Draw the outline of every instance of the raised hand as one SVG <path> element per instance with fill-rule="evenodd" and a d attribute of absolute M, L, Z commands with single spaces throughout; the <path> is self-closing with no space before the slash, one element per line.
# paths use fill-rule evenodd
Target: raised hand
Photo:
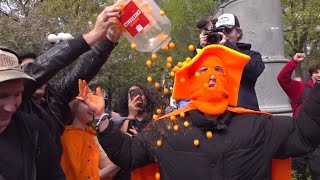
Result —
<path fill-rule="evenodd" d="M 78 81 L 79 85 L 79 92 L 80 96 L 84 99 L 85 103 L 88 105 L 89 109 L 93 111 L 94 112 L 96 116 L 100 116 L 104 114 L 105 104 L 104 98 L 102 94 L 102 91 L 100 87 L 96 88 L 96 95 L 91 92 L 85 80 L 80 80 Z"/>
<path fill-rule="evenodd" d="M 120 7 L 113 5 L 105 8 L 98 16 L 95 24 L 94 29 L 87 34 L 84 35 L 84 38 L 89 45 L 91 46 L 98 42 L 107 38 L 107 33 L 110 28 L 118 25 L 118 23 L 115 18 L 119 17 Z M 109 39 L 110 41 L 115 42 L 119 39 L 120 35 L 116 35 L 119 36 L 116 40 L 116 38 L 113 38 L 113 40 Z"/>
<path fill-rule="evenodd" d="M 135 119 L 137 116 L 140 109 L 141 111 L 141 108 L 139 108 L 139 104 L 142 102 L 138 101 L 139 95 L 134 97 L 132 100 L 129 93 L 128 96 L 128 107 L 129 113 L 128 118 L 131 119 Z"/>
<path fill-rule="evenodd" d="M 299 62 L 303 61 L 305 59 L 306 55 L 307 54 L 301 53 L 296 53 L 294 57 L 293 58 L 294 61 Z"/>

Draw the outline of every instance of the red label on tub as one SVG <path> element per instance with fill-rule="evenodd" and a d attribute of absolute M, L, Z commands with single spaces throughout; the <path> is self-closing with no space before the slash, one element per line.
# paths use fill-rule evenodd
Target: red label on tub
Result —
<path fill-rule="evenodd" d="M 143 30 L 143 28 L 149 24 L 150 23 L 146 16 L 145 16 L 140 8 L 132 1 L 130 1 L 121 11 L 119 20 L 120 22 L 131 35 L 133 37 L 135 37 L 139 32 Z"/>

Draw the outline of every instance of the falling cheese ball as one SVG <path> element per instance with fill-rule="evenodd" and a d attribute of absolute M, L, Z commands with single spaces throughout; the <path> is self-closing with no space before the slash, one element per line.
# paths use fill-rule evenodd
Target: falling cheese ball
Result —
<path fill-rule="evenodd" d="M 172 42 L 170 42 L 169 45 L 170 48 L 173 49 L 175 48 L 175 44 Z"/>
<path fill-rule="evenodd" d="M 156 89 L 160 88 L 160 83 L 156 82 L 155 84 L 155 88 L 158 88 Z"/>
<path fill-rule="evenodd" d="M 164 94 L 168 94 L 169 93 L 169 89 L 168 88 L 164 88 Z"/>
<path fill-rule="evenodd" d="M 207 131 L 206 134 L 206 135 L 208 139 L 212 139 L 213 135 L 211 131 Z"/>
<path fill-rule="evenodd" d="M 185 78 L 181 78 L 180 81 L 182 83 L 184 83 L 186 81 Z"/>
<path fill-rule="evenodd" d="M 162 141 L 161 140 L 157 140 L 156 145 L 159 147 L 163 146 L 162 145 Z"/>
<path fill-rule="evenodd" d="M 165 16 L 165 12 L 164 11 L 160 11 L 160 16 Z"/>
<path fill-rule="evenodd" d="M 154 114 L 153 116 L 153 120 L 154 120 L 158 119 L 158 115 Z"/>
<path fill-rule="evenodd" d="M 167 58 L 167 63 L 172 63 L 173 62 L 173 58 L 170 56 L 168 57 Z"/>
<path fill-rule="evenodd" d="M 171 70 L 176 73 L 180 68 L 177 66 L 176 66 Z"/>
<path fill-rule="evenodd" d="M 160 173 L 158 171 L 155 175 L 155 179 L 158 180 L 160 180 Z"/>
<path fill-rule="evenodd" d="M 157 113 L 160 114 L 162 113 L 162 110 L 161 109 L 157 109 Z"/>
<path fill-rule="evenodd" d="M 147 67 L 151 68 L 152 62 L 149 60 L 147 60 L 146 63 Z"/>
<path fill-rule="evenodd" d="M 177 132 L 179 131 L 179 126 L 178 125 L 174 125 L 174 131 Z"/>
<path fill-rule="evenodd" d="M 175 72 L 171 72 L 170 75 L 172 77 L 176 76 L 175 75 Z"/>
<path fill-rule="evenodd" d="M 185 120 L 184 125 L 186 128 L 190 126 L 188 125 L 190 125 L 188 121 L 186 121 Z"/>
<path fill-rule="evenodd" d="M 170 120 L 174 121 L 175 119 L 176 121 L 176 117 L 174 116 L 170 116 Z"/>
<path fill-rule="evenodd" d="M 185 118 L 185 113 L 183 112 L 181 112 L 180 115 L 181 118 Z"/>
<path fill-rule="evenodd" d="M 166 66 L 167 68 L 171 68 L 172 66 L 172 64 L 171 63 L 167 63 Z"/>
<path fill-rule="evenodd" d="M 177 66 L 180 68 L 184 65 L 183 64 L 182 62 L 178 62 Z"/>
<path fill-rule="evenodd" d="M 188 45 L 190 46 L 188 47 L 190 51 L 194 51 L 195 49 L 196 48 L 192 45 Z"/>
<path fill-rule="evenodd" d="M 196 77 L 199 77 L 200 75 L 199 71 L 198 73 L 197 71 L 195 74 Z"/>
<path fill-rule="evenodd" d="M 150 75 L 147 79 L 147 80 L 150 84 L 152 81 L 152 77 Z"/>
<path fill-rule="evenodd" d="M 195 139 L 194 142 L 194 146 L 198 147 L 200 145 L 200 141 L 197 139 Z"/>
<path fill-rule="evenodd" d="M 189 56 L 188 59 L 187 57 L 185 61 L 188 63 L 192 60 Z"/>
<path fill-rule="evenodd" d="M 134 43 L 132 43 L 131 46 L 132 49 L 136 49 L 137 47 L 138 46 Z"/>
<path fill-rule="evenodd" d="M 153 53 L 151 57 L 153 59 L 151 60 L 156 60 L 157 59 L 157 55 Z"/>

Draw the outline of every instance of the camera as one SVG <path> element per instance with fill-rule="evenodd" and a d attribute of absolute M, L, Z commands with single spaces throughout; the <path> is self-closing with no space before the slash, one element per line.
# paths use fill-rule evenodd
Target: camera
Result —
<path fill-rule="evenodd" d="M 217 44 L 223 39 L 222 35 L 218 34 L 221 33 L 227 34 L 230 33 L 233 29 L 234 28 L 230 26 L 230 27 L 225 25 L 225 26 L 216 27 L 215 25 L 217 21 L 216 17 L 215 19 L 210 19 L 202 20 L 198 21 L 197 26 L 200 29 L 204 30 L 207 35 L 207 40 L 208 44 Z"/>
<path fill-rule="evenodd" d="M 225 28 L 223 27 L 221 28 L 212 29 L 208 31 L 207 32 L 207 40 L 208 44 L 217 44 L 223 39 L 222 35 L 219 34 L 219 32 L 221 32 L 225 34 Z"/>

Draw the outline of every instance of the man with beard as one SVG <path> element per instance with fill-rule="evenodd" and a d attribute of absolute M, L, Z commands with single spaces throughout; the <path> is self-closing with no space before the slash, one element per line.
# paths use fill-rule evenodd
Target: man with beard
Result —
<path fill-rule="evenodd" d="M 131 170 L 156 162 L 159 164 L 161 179 L 181 179 L 188 180 L 199 179 L 203 180 L 212 179 L 276 179 L 271 172 L 274 167 L 272 163 L 272 158 L 286 158 L 311 152 L 320 142 L 320 111 L 320 84 L 316 84 L 297 118 L 281 116 L 271 116 L 270 114 L 237 107 L 238 94 L 241 76 L 243 69 L 249 60 L 249 56 L 220 45 L 210 45 L 199 51 L 197 55 L 177 72 L 173 89 L 173 99 L 190 99 L 191 101 L 187 107 L 167 115 L 159 120 L 152 122 L 149 127 L 131 138 L 122 133 L 118 129 L 113 127 L 113 123 L 107 120 L 100 123 L 99 141 L 112 161 L 122 169 Z M 291 178 L 284 175 L 278 178 L 283 180 Z M 103 105 L 92 103 L 90 104 L 98 107 Z M 290 172 L 290 168 L 285 171 Z"/>

